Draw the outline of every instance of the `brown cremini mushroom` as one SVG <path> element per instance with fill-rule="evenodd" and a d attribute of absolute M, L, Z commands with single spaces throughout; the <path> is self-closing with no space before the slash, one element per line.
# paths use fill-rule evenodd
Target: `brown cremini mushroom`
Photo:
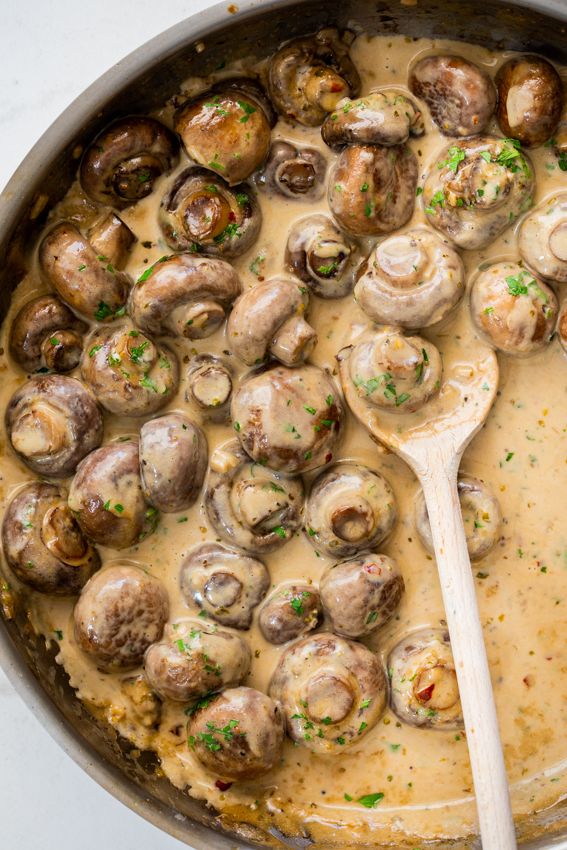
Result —
<path fill-rule="evenodd" d="M 233 374 L 231 369 L 222 358 L 208 354 L 202 354 L 194 356 L 190 363 L 187 372 L 187 386 L 185 398 L 199 413 L 206 420 L 214 422 L 224 422 L 228 420 L 229 416 L 230 401 L 233 389 Z"/>
<path fill-rule="evenodd" d="M 343 234 L 327 215 L 315 214 L 295 221 L 290 230 L 286 246 L 285 261 L 288 270 L 304 282 L 315 295 L 325 298 L 338 298 L 346 296 L 353 288 L 354 274 L 358 256 L 355 246 L 351 240 Z"/>
<path fill-rule="evenodd" d="M 559 314 L 556 329 L 560 344 L 565 352 L 567 353 L 567 301 L 564 301 Z"/>
<path fill-rule="evenodd" d="M 541 145 L 553 136 L 560 119 L 563 101 L 563 85 L 559 75 L 551 63 L 541 57 L 533 55 L 511 57 L 500 67 L 496 76 L 496 84 L 498 88 L 498 102 L 497 117 L 500 128 L 505 136 L 517 139 L 526 147 L 535 147 Z"/>
<path fill-rule="evenodd" d="M 327 116 L 321 128 L 322 138 L 329 147 L 336 149 L 351 144 L 392 146 L 405 143 L 412 136 L 421 136 L 424 132 L 422 113 L 411 99 L 397 91 L 387 89 L 373 92 L 356 99 L 345 98 L 338 103 L 334 112 Z"/>
<path fill-rule="evenodd" d="M 138 238 L 115 212 L 109 212 L 95 222 L 89 229 L 87 234 L 88 240 L 97 254 L 106 257 L 111 264 L 116 268 L 122 269 L 126 264 L 131 250 Z"/>
<path fill-rule="evenodd" d="M 83 346 L 83 336 L 87 329 L 87 325 L 78 319 L 69 308 L 54 295 L 42 295 L 28 302 L 18 311 L 11 326 L 9 342 L 11 355 L 27 373 L 42 371 L 67 372 L 78 366 Z"/>
<path fill-rule="evenodd" d="M 297 199 L 318 200 L 324 193 L 327 164 L 326 159 L 317 149 L 308 147 L 298 147 L 290 142 L 282 140 L 276 140 L 271 146 L 267 162 L 264 167 L 256 176 L 254 180 L 256 186 L 270 193 L 274 192 L 290 199 Z"/>
<path fill-rule="evenodd" d="M 567 284 L 567 191 L 553 195 L 532 211 L 522 222 L 518 235 L 518 248 L 523 261 L 535 274 L 548 280 Z"/>
<path fill-rule="evenodd" d="M 271 644 L 278 645 L 297 639 L 317 627 L 322 614 L 319 593 L 317 589 L 311 585 L 305 584 L 287 584 L 279 586 L 261 607 L 258 620 L 259 627 L 265 639 Z"/>

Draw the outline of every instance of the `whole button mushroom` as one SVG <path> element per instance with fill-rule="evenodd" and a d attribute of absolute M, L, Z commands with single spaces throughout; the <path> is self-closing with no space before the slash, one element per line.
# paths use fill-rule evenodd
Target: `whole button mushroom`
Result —
<path fill-rule="evenodd" d="M 166 346 L 155 343 L 147 336 L 134 328 L 130 322 L 117 326 L 100 326 L 91 333 L 86 341 L 81 363 L 81 374 L 83 379 L 92 389 L 101 405 L 112 413 L 130 416 L 143 416 L 157 411 L 170 401 L 178 386 L 178 363 L 176 355 Z"/>
<path fill-rule="evenodd" d="M 233 386 L 233 376 L 232 371 L 223 359 L 209 354 L 202 354 L 194 357 L 190 362 L 187 372 L 187 387 L 185 396 L 186 400 L 194 406 L 204 419 L 214 422 L 225 422 L 229 417 L 229 409 Z"/>
<path fill-rule="evenodd" d="M 425 101 L 430 111 L 432 119 L 445 136 L 464 137 L 482 133 L 486 128 L 494 112 L 496 105 L 496 90 L 488 74 L 477 65 L 459 56 L 447 55 L 426 56 L 415 64 L 409 75 L 408 86 L 415 96 Z"/>
<path fill-rule="evenodd" d="M 87 196 L 97 202 L 121 209 L 146 197 L 152 192 L 159 177 L 171 171 L 178 159 L 179 144 L 176 136 L 160 122 L 148 117 L 133 116 L 117 120 L 99 134 L 87 149 L 82 159 L 79 174 L 80 183 Z"/>
<path fill-rule="evenodd" d="M 83 532 L 98 544 L 117 549 L 123 549 L 134 545 L 155 530 L 159 514 L 155 508 L 149 508 L 144 499 L 139 469 L 139 454 L 137 442 L 118 442 L 106 445 L 90 453 L 79 466 L 71 485 L 68 502 Z"/>
<path fill-rule="evenodd" d="M 399 92 L 393 90 L 372 91 L 368 95 L 352 100 L 346 97 L 338 103 L 334 112 L 327 116 L 321 128 L 322 137 L 326 144 L 335 150 L 349 144 L 377 145 L 390 146 L 406 143 L 410 136 L 422 136 L 425 130 L 421 112 L 413 101 Z"/>
<path fill-rule="evenodd" d="M 88 239 L 97 254 L 106 257 L 117 268 L 122 269 L 126 264 L 131 250 L 137 239 L 135 235 L 116 213 L 111 211 L 95 222 L 88 231 Z"/>
<path fill-rule="evenodd" d="M 243 293 L 236 301 L 227 323 L 227 341 L 231 349 L 238 358 L 250 366 L 262 363 L 270 355 L 289 367 L 299 366 L 309 357 L 317 342 L 317 334 L 304 318 L 307 311 L 309 298 L 308 291 L 296 281 L 284 278 L 274 278 L 256 285 Z"/>
<path fill-rule="evenodd" d="M 501 262 L 492 264 L 479 273 L 471 289 L 470 301 L 471 315 L 476 326 L 496 348 L 509 354 L 528 355 L 545 348 L 551 340 L 558 313 L 558 301 L 552 289 L 516 263 Z"/>
<path fill-rule="evenodd" d="M 476 561 L 486 556 L 494 547 L 499 540 L 502 516 L 498 501 L 490 489 L 483 481 L 468 475 L 459 475 L 458 490 L 469 555 L 471 560 Z M 415 504 L 415 521 L 420 540 L 429 553 L 434 554 L 432 535 L 423 492 L 420 489 Z"/>
<path fill-rule="evenodd" d="M 265 639 L 271 644 L 280 645 L 296 639 L 316 628 L 321 618 L 321 607 L 319 593 L 317 589 L 310 585 L 304 584 L 281 585 L 262 606 L 260 610 L 258 621 L 260 629 Z"/>
<path fill-rule="evenodd" d="M 413 726 L 444 730 L 461 728 L 463 724 L 462 713 L 458 686 L 448 633 L 441 629 L 424 629 L 410 634 L 391 651 L 388 662 L 391 680 L 391 704 L 393 710 L 402 721 Z"/>
<path fill-rule="evenodd" d="M 73 474 L 78 463 L 91 451 L 101 444 L 103 433 L 102 415 L 92 392 L 79 381 L 71 377 L 60 375 L 43 375 L 28 380 L 12 396 L 8 403 L 5 415 L 6 430 L 12 446 L 22 461 L 36 474 L 49 477 L 63 478 Z"/>
<path fill-rule="evenodd" d="M 382 235 L 402 227 L 412 216 L 414 207 L 418 174 L 417 158 L 408 147 L 400 145 L 387 148 L 379 146 L 361 145 L 351 145 L 342 151 L 331 172 L 328 185 L 328 200 L 331 211 L 342 229 L 354 237 Z"/>
<path fill-rule="evenodd" d="M 10 328 L 9 346 L 11 355 L 27 373 L 42 371 L 68 372 L 78 365 L 83 347 L 83 336 L 87 329 L 87 325 L 78 319 L 69 308 L 53 295 L 42 295 L 28 302 L 19 310 Z"/>
<path fill-rule="evenodd" d="M 315 295 L 325 298 L 339 298 L 348 295 L 353 287 L 355 267 L 358 258 L 354 243 L 340 231 L 328 216 L 316 214 L 298 220 L 292 225 L 286 245 L 285 262 L 288 270 L 304 282 Z"/>
<path fill-rule="evenodd" d="M 355 299 L 363 311 L 374 321 L 381 324 L 395 325 L 411 330 L 429 326 L 442 320 L 457 306 L 465 291 L 464 266 L 457 252 L 430 230 L 420 228 L 392 235 L 375 246 L 367 259 L 358 270 L 355 291 Z"/>
<path fill-rule="evenodd" d="M 243 630 L 250 628 L 254 609 L 264 597 L 268 589 L 270 582 L 268 571 L 262 562 L 243 553 L 216 543 L 204 543 L 192 550 L 183 561 L 180 573 L 180 584 L 182 595 L 191 607 L 223 625 Z"/>
<path fill-rule="evenodd" d="M 146 649 L 161 638 L 169 612 L 169 602 L 167 593 L 161 582 L 146 571 L 128 564 L 118 564 L 106 567 L 95 574 L 84 587 L 74 609 L 74 624 L 75 638 L 80 649 L 93 659 L 99 667 L 110 671 L 134 668 L 142 663 Z"/>
<path fill-rule="evenodd" d="M 7 506 L 2 526 L 2 541 L 4 556 L 10 568 L 21 582 L 39 592 L 61 596 L 77 595 L 90 576 L 100 567 L 100 560 L 97 552 L 84 537 L 67 504 L 67 493 L 58 486 L 41 482 L 31 482 L 18 491 Z"/>
<path fill-rule="evenodd" d="M 366 636 L 385 625 L 393 616 L 400 602 L 405 586 L 397 564 L 393 559 L 381 554 L 363 553 L 349 560 L 327 567 L 321 577 L 320 584 L 321 604 L 334 633 L 349 638 L 358 638 Z"/>
<path fill-rule="evenodd" d="M 195 713 L 190 719 L 187 727 L 188 745 L 203 766 L 213 774 L 229 781 L 239 781 L 253 779 L 269 772 L 280 761 L 284 739 L 284 723 L 280 707 L 266 695 L 252 688 L 240 687 L 227 690 L 207 701 L 207 705 Z"/>
<path fill-rule="evenodd" d="M 317 550 L 333 557 L 348 557 L 364 549 L 368 549 L 381 543 L 391 532 L 397 519 L 396 501 L 388 481 L 380 474 L 360 464 L 342 462 L 323 472 L 313 483 L 305 508 L 304 524 L 309 540 Z"/>
<path fill-rule="evenodd" d="M 275 115 L 266 94 L 256 80 L 244 77 L 223 80 L 180 107 L 175 116 L 175 128 L 182 140 L 190 159 L 207 169 L 218 172 L 232 186 L 246 179 L 263 164 L 267 157 L 270 144 L 270 131 L 275 122 Z"/>
<path fill-rule="evenodd" d="M 233 395 L 231 406 L 231 414 L 237 435 L 245 451 L 256 462 L 282 472 L 299 473 L 330 463 L 339 441 L 344 415 L 344 410 L 335 386 L 328 374 L 315 366 L 306 365 L 293 369 L 277 366 L 260 373 L 254 373 L 241 383 Z"/>
<path fill-rule="evenodd" d="M 500 139 L 488 135 L 458 142 L 441 151 L 438 161 L 431 166 L 425 183 L 422 196 L 427 223 L 441 232 L 457 247 L 469 250 L 481 249 L 490 244 L 531 206 L 534 183 L 534 172 L 530 161 L 520 148 L 520 143 L 513 139 Z"/>
<path fill-rule="evenodd" d="M 256 175 L 254 182 L 259 189 L 264 189 L 269 193 L 276 193 L 290 199 L 318 200 L 324 193 L 327 164 L 326 159 L 317 149 L 308 147 L 298 147 L 288 141 L 277 140 L 271 146 L 267 162 L 262 170 Z"/>
<path fill-rule="evenodd" d="M 163 513 L 173 513 L 190 507 L 198 497 L 206 474 L 208 454 L 207 440 L 201 428 L 181 413 L 171 413 L 144 423 L 140 431 L 140 469 L 143 491 L 148 502 Z"/>
<path fill-rule="evenodd" d="M 286 543 L 300 527 L 303 498 L 303 486 L 300 480 L 277 473 L 253 463 L 235 439 L 217 448 L 210 458 L 210 469 L 205 496 L 205 504 L 209 520 L 219 536 L 226 541 L 252 554 L 263 554 L 274 550 Z"/>
<path fill-rule="evenodd" d="M 527 147 L 535 147 L 541 145 L 553 136 L 560 119 L 563 100 L 563 85 L 559 75 L 553 66 L 547 60 L 534 55 L 509 58 L 500 68 L 496 76 L 496 82 L 498 89 L 498 102 L 497 117 L 500 128 L 505 136 L 517 139 Z"/>
<path fill-rule="evenodd" d="M 340 100 L 346 96 L 356 96 L 360 88 L 360 78 L 349 54 L 349 48 L 354 38 L 353 34 L 347 31 L 341 35 L 336 28 L 324 28 L 314 35 L 290 41 L 271 57 L 268 68 L 268 90 L 270 97 L 278 112 L 286 118 L 307 126 L 316 126 L 322 123 L 327 114 L 333 111 Z"/>
<path fill-rule="evenodd" d="M 244 680 L 250 670 L 251 654 L 248 643 L 238 635 L 203 622 L 187 620 L 167 626 L 162 640 L 151 645 L 146 652 L 144 662 L 145 675 L 152 688 L 162 697 L 176 701 L 188 702 L 209 693 L 238 685 Z"/>
<path fill-rule="evenodd" d="M 241 285 L 237 272 L 225 261 L 186 254 L 180 254 L 163 258 L 143 273 L 132 290 L 129 307 L 133 321 L 144 332 L 156 335 L 170 335 L 194 339 L 205 338 L 213 334 L 223 323 L 229 306 L 240 293 Z"/>
<path fill-rule="evenodd" d="M 159 215 L 160 226 L 167 242 L 173 250 L 188 250 L 192 252 L 224 257 L 228 259 L 240 256 L 254 244 L 259 233 L 262 220 L 261 208 L 250 184 L 244 183 L 231 187 L 220 177 L 201 167 L 191 166 L 176 177 L 162 200 Z"/>
<path fill-rule="evenodd" d="M 534 209 L 522 222 L 518 235 L 518 248 L 523 261 L 534 273 L 548 280 L 567 284 L 567 192 L 555 194 L 541 205 Z"/>
<path fill-rule="evenodd" d="M 269 695 L 281 705 L 287 722 L 287 732 L 294 742 L 301 744 L 316 753 L 324 755 L 337 755 L 358 742 L 379 721 L 386 705 L 388 689 L 386 678 L 379 659 L 363 645 L 331 634 L 321 633 L 301 639 L 285 649 L 270 682 Z"/>

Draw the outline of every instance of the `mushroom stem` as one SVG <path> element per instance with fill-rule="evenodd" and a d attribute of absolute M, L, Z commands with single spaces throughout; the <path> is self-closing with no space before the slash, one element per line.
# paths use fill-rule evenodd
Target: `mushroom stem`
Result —
<path fill-rule="evenodd" d="M 170 323 L 175 334 L 184 336 L 189 339 L 198 339 L 208 337 L 221 326 L 225 318 L 225 312 L 222 306 L 217 302 L 211 301 L 199 301 L 189 305 L 183 312 L 183 318 L 172 315 Z"/>
<path fill-rule="evenodd" d="M 289 367 L 298 365 L 308 358 L 317 342 L 317 335 L 313 328 L 301 317 L 293 316 L 282 325 L 272 341 L 270 348 L 272 355 L 285 365 Z"/>
<path fill-rule="evenodd" d="M 137 240 L 135 235 L 116 213 L 110 212 L 107 216 L 93 226 L 88 233 L 88 238 L 96 253 L 105 257 L 117 268 L 122 269 L 126 264 L 131 248 Z"/>

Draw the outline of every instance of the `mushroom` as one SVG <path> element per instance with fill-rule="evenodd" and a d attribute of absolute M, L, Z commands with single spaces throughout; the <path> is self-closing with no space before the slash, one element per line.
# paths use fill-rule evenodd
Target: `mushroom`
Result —
<path fill-rule="evenodd" d="M 206 437 L 201 428 L 181 413 L 170 413 L 155 419 L 145 422 L 140 431 L 140 440 L 139 449 L 142 486 L 147 501 L 163 513 L 173 513 L 190 507 L 196 500 L 201 489 L 207 468 L 208 450 Z"/>
<path fill-rule="evenodd" d="M 438 161 L 430 167 L 425 183 L 422 196 L 427 223 L 444 234 L 457 247 L 469 250 L 483 249 L 493 241 L 531 206 L 534 183 L 534 172 L 530 161 L 522 151 L 519 142 L 513 139 L 501 139 L 489 136 L 481 136 L 455 143 L 441 151 Z"/>
<path fill-rule="evenodd" d="M 256 80 L 243 77 L 223 80 L 180 107 L 175 116 L 175 128 L 181 137 L 189 158 L 204 168 L 218 172 L 232 186 L 246 179 L 263 164 L 267 157 L 270 144 L 270 131 L 276 120 L 272 107 L 264 91 Z"/>
<path fill-rule="evenodd" d="M 387 148 L 367 145 L 353 145 L 345 148 L 339 156 L 330 174 L 328 186 L 328 200 L 330 208 L 340 227 L 349 234 L 356 237 L 381 235 L 402 227 L 412 216 L 414 207 L 418 174 L 417 158 L 408 147 L 400 145 Z"/>
<path fill-rule="evenodd" d="M 555 194 L 541 205 L 533 210 L 522 222 L 518 235 L 518 249 L 523 260 L 535 274 L 548 280 L 567 284 L 567 192 Z"/>
<path fill-rule="evenodd" d="M 25 382 L 10 398 L 5 415 L 6 430 L 12 446 L 22 461 L 36 474 L 49 477 L 64 478 L 72 474 L 80 460 L 102 443 L 103 429 L 102 415 L 92 392 L 75 378 L 55 374 L 35 377 Z"/>
<path fill-rule="evenodd" d="M 388 664 L 391 680 L 391 704 L 393 710 L 402 721 L 413 726 L 444 730 L 462 727 L 463 721 L 458 686 L 448 633 L 441 629 L 429 628 L 411 633 L 393 648 L 389 656 Z"/>
<path fill-rule="evenodd" d="M 276 366 L 259 373 L 253 373 L 241 383 L 233 395 L 231 406 L 231 414 L 237 435 L 244 450 L 256 462 L 282 472 L 299 473 L 314 469 L 331 461 L 339 440 L 344 414 L 343 406 L 334 384 L 326 372 L 314 366 L 305 365 L 294 369 Z"/>
<path fill-rule="evenodd" d="M 146 729 L 157 729 L 161 720 L 162 704 L 158 696 L 150 687 L 146 679 L 143 675 L 125 677 L 120 683 L 120 691 L 127 700 L 135 722 L 139 724 Z"/>
<path fill-rule="evenodd" d="M 502 515 L 498 501 L 488 486 L 482 480 L 463 474 L 459 476 L 458 485 L 459 497 L 469 555 L 472 561 L 480 560 L 490 552 L 499 540 Z M 429 553 L 434 554 L 432 535 L 423 492 L 420 490 L 415 501 L 415 523 L 420 540 Z"/>
<path fill-rule="evenodd" d="M 21 582 L 39 592 L 61 596 L 77 595 L 90 576 L 100 567 L 100 560 L 97 552 L 84 537 L 67 505 L 67 493 L 58 486 L 42 482 L 32 482 L 20 489 L 10 501 L 5 512 L 2 527 L 2 541 L 4 556 L 10 568 Z"/>
<path fill-rule="evenodd" d="M 328 27 L 309 37 L 295 39 L 285 44 L 271 57 L 268 67 L 268 90 L 270 97 L 278 112 L 286 118 L 307 126 L 319 126 L 328 113 L 332 112 L 342 98 L 349 95 L 356 96 L 360 88 L 360 78 L 348 52 L 355 36 L 347 31 L 341 35 L 336 28 Z"/>
<path fill-rule="evenodd" d="M 231 187 L 220 177 L 201 167 L 191 166 L 177 176 L 162 200 L 159 215 L 160 225 L 169 246 L 175 250 L 189 250 L 193 252 L 228 258 L 235 258 L 246 252 L 257 239 L 262 220 L 261 208 L 249 184 L 241 183 Z"/>
<path fill-rule="evenodd" d="M 458 304 L 465 291 L 465 276 L 463 263 L 456 251 L 429 229 L 419 228 L 389 236 L 374 247 L 367 259 L 358 270 L 355 291 L 355 299 L 364 312 L 374 321 L 381 324 L 395 325 L 412 330 L 432 325 L 444 319 Z"/>
<path fill-rule="evenodd" d="M 177 162 L 179 145 L 176 136 L 160 122 L 152 118 L 132 116 L 117 120 L 100 133 L 86 150 L 81 162 L 79 174 L 80 183 L 87 196 L 97 202 L 121 209 L 146 197 L 152 192 L 159 177 L 169 172 Z"/>
<path fill-rule="evenodd" d="M 254 182 L 258 188 L 279 194 L 286 198 L 299 200 L 306 199 L 311 201 L 318 200 L 324 193 L 327 164 L 326 159 L 317 149 L 309 147 L 298 147 L 290 142 L 282 140 L 277 140 L 271 146 L 267 162 L 262 170 L 256 175 Z"/>
<path fill-rule="evenodd" d="M 130 252 L 137 239 L 135 235 L 116 213 L 111 211 L 93 224 L 87 234 L 88 240 L 98 255 L 102 255 L 110 261 L 114 267 L 121 269 L 126 265 Z"/>
<path fill-rule="evenodd" d="M 509 354 L 520 355 L 531 354 L 547 346 L 552 336 L 558 313 L 558 304 L 556 296 L 549 286 L 534 277 L 517 263 L 501 262 L 489 265 L 480 272 L 473 284 L 470 297 L 471 315 L 478 328 L 496 348 Z"/>
<path fill-rule="evenodd" d="M 303 486 L 300 479 L 294 479 L 253 463 L 241 447 L 238 440 L 234 439 L 217 448 L 211 456 L 209 477 L 205 495 L 205 504 L 209 520 L 219 536 L 229 543 L 254 554 L 261 554 L 273 551 L 286 543 L 300 527 L 303 498 Z"/>
<path fill-rule="evenodd" d="M 419 60 L 409 74 L 408 85 L 412 94 L 425 101 L 430 111 L 432 119 L 444 135 L 458 137 L 472 136 L 484 132 L 494 112 L 496 105 L 496 90 L 489 76 L 482 68 L 460 56 L 446 55 L 431 55 Z"/>
<path fill-rule="evenodd" d="M 374 91 L 365 96 L 353 100 L 346 98 L 339 101 L 334 112 L 327 116 L 321 128 L 322 138 L 329 147 L 336 149 L 351 144 L 392 146 L 405 143 L 412 136 L 422 136 L 425 130 L 421 111 L 414 102 L 403 94 L 394 90 L 387 89 L 380 91 Z"/>
<path fill-rule="evenodd" d="M 182 564 L 180 574 L 181 593 L 191 608 L 223 625 L 243 630 L 249 630 L 254 609 L 264 597 L 268 589 L 270 582 L 268 571 L 262 562 L 221 544 L 209 542 L 199 545 L 188 554 Z"/>
<path fill-rule="evenodd" d="M 321 616 L 321 604 L 318 590 L 309 584 L 285 584 L 279 586 L 269 599 L 262 606 L 259 614 L 258 623 L 263 636 L 270 644 L 279 645 L 297 639 L 317 627 Z"/>
<path fill-rule="evenodd" d="M 261 363 L 270 355 L 289 367 L 300 365 L 309 357 L 317 342 L 316 332 L 307 322 L 304 317 L 308 307 L 308 291 L 296 281 L 283 278 L 274 278 L 258 284 L 244 292 L 236 301 L 227 323 L 227 340 L 232 350 L 240 360 L 250 366 Z"/>
<path fill-rule="evenodd" d="M 88 327 L 75 316 L 69 308 L 53 295 L 44 295 L 27 302 L 18 312 L 10 328 L 9 346 L 11 355 L 27 373 L 42 371 L 68 372 L 77 366 L 81 356 L 83 344 L 83 335 Z"/>
<path fill-rule="evenodd" d="M 229 417 L 229 409 L 233 386 L 233 378 L 232 371 L 220 357 L 208 354 L 201 354 L 194 357 L 190 362 L 187 374 L 187 387 L 185 395 L 185 399 L 195 407 L 204 419 L 214 422 L 225 422 Z"/>
<path fill-rule="evenodd" d="M 106 567 L 95 574 L 84 587 L 74 609 L 74 633 L 79 648 L 93 659 L 99 667 L 109 671 L 133 668 L 141 664 L 146 650 L 152 644 L 160 639 L 169 613 L 169 602 L 167 592 L 161 582 L 146 570 L 132 565 L 120 563 Z"/>
<path fill-rule="evenodd" d="M 559 315 L 556 329 L 557 331 L 559 341 L 564 351 L 567 353 L 567 301 L 564 301 L 561 308 Z"/>
<path fill-rule="evenodd" d="M 241 292 L 240 280 L 235 270 L 226 261 L 187 254 L 179 254 L 163 258 L 145 271 L 138 280 L 131 293 L 129 310 L 135 324 L 144 332 L 156 335 L 170 335 L 200 340 L 211 335 L 223 324 L 228 307 Z"/>
<path fill-rule="evenodd" d="M 371 548 L 382 542 L 391 533 L 397 518 L 396 500 L 388 481 L 380 474 L 360 464 L 341 462 L 321 474 L 313 483 L 305 508 L 304 526 L 310 541 L 318 551 L 331 556 L 348 557 L 362 550 Z"/>
<path fill-rule="evenodd" d="M 240 687 L 227 690 L 210 700 L 190 718 L 187 728 L 189 746 L 197 758 L 208 771 L 229 781 L 237 781 L 253 779 L 270 771 L 279 762 L 282 752 L 284 737 L 284 725 L 280 707 L 266 695 L 252 688 Z"/>
<path fill-rule="evenodd" d="M 498 90 L 498 102 L 497 117 L 500 128 L 505 136 L 517 139 L 526 147 L 536 147 L 541 145 L 553 136 L 560 120 L 563 100 L 563 85 L 559 75 L 553 66 L 547 60 L 535 55 L 511 57 L 500 67 L 496 76 L 496 83 Z"/>
<path fill-rule="evenodd" d="M 356 249 L 352 241 L 343 234 L 328 216 L 319 213 L 297 220 L 290 230 L 286 246 L 285 261 L 287 269 L 304 282 L 315 295 L 325 298 L 339 298 L 349 294 L 353 286 L 355 267 L 358 260 Z"/>
<path fill-rule="evenodd" d="M 246 677 L 250 669 L 251 653 L 247 642 L 238 635 L 204 622 L 187 620 L 182 622 L 176 622 L 167 627 L 161 641 L 153 644 L 146 651 L 144 662 L 145 676 L 152 687 L 162 697 L 181 702 L 194 700 L 208 693 L 239 685 Z"/>
<path fill-rule="evenodd" d="M 293 741 L 321 755 L 337 755 L 359 741 L 379 721 L 386 705 L 388 689 L 385 675 L 378 657 L 361 644 L 327 633 L 321 633 L 305 637 L 283 650 L 269 686 L 269 695 L 281 705 L 286 719 L 288 733 Z"/>
<path fill-rule="evenodd" d="M 158 521 L 158 512 L 154 507 L 149 508 L 144 499 L 139 468 L 139 453 L 137 442 L 116 442 L 104 446 L 90 453 L 79 466 L 70 488 L 69 505 L 84 533 L 97 543 L 111 548 L 122 549 L 132 546 L 154 531 Z"/>
<path fill-rule="evenodd" d="M 91 388 L 102 406 L 112 413 L 129 416 L 141 416 L 156 412 L 169 402 L 178 389 L 178 363 L 176 355 L 166 346 L 155 343 L 143 333 L 135 329 L 129 321 L 116 326 L 98 326 L 87 338 L 81 362 L 81 374 L 83 379 Z"/>
<path fill-rule="evenodd" d="M 49 231 L 40 244 L 38 258 L 40 271 L 43 278 L 73 310 L 91 321 L 95 319 L 100 322 L 108 321 L 125 314 L 125 306 L 131 282 L 127 274 L 116 269 L 106 255 L 99 254 L 72 222 L 60 222 Z"/>

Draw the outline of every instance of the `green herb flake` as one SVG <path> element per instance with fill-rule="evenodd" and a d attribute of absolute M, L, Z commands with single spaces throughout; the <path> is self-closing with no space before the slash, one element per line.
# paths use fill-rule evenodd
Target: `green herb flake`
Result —
<path fill-rule="evenodd" d="M 365 795 L 357 799 L 357 802 L 363 806 L 370 809 L 376 807 L 381 801 L 384 797 L 384 793 L 380 792 L 377 793 Z"/>
<path fill-rule="evenodd" d="M 304 408 L 309 414 L 314 415 L 317 413 L 316 409 L 310 406 L 306 405 L 304 405 Z"/>
<path fill-rule="evenodd" d="M 280 524 L 280 526 L 273 527 L 272 532 L 282 539 L 286 539 L 286 531 Z"/>
<path fill-rule="evenodd" d="M 90 349 L 88 354 L 90 358 L 93 358 L 96 353 L 102 348 L 102 345 L 98 344 L 97 344 Z"/>

